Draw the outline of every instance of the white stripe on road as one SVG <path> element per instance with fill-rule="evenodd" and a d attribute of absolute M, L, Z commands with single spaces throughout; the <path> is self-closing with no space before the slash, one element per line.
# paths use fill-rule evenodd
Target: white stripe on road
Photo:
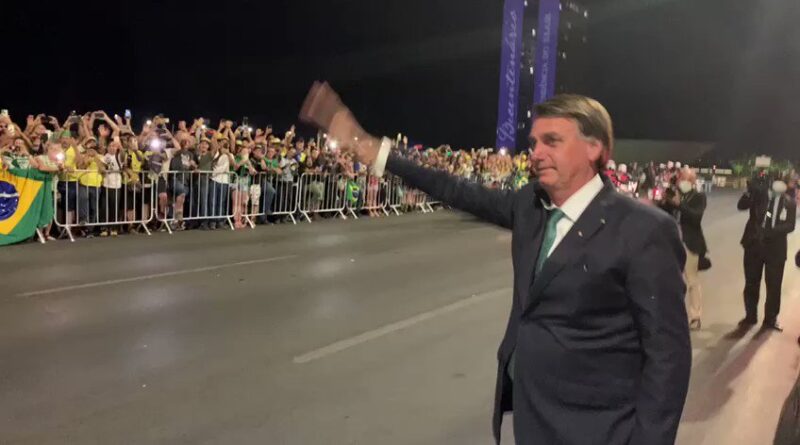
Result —
<path fill-rule="evenodd" d="M 410 327 L 414 325 L 457 310 L 462 309 L 499 296 L 510 296 L 511 288 L 504 288 L 472 296 L 440 308 L 425 312 L 409 318 L 345 339 L 296 357 L 292 360 L 297 364 L 304 364 L 345 350 L 390 334 Z"/>
<path fill-rule="evenodd" d="M 128 278 L 94 282 L 82 284 L 40 290 L 20 293 L 15 297 L 29 297 L 56 293 L 74 290 L 91 288 L 153 279 L 196 273 L 248 265 L 266 263 L 295 258 L 298 256 L 296 255 L 283 256 L 229 263 L 190 269 L 180 270 L 155 274 L 137 276 Z"/>

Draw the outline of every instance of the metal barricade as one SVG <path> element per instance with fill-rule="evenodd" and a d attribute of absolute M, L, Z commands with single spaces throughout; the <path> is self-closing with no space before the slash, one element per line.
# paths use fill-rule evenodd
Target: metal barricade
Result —
<path fill-rule="evenodd" d="M 405 191 L 404 196 L 402 202 L 402 208 L 408 211 L 419 209 L 423 211 L 423 213 L 427 213 L 425 207 L 425 194 L 419 190 L 406 186 L 404 187 Z"/>
<path fill-rule="evenodd" d="M 154 211 L 155 217 L 169 233 L 173 233 L 181 222 L 190 221 L 202 221 L 223 224 L 227 222 L 230 228 L 234 230 L 233 218 L 236 214 L 236 193 L 249 193 L 249 187 L 245 187 L 244 183 L 234 172 L 192 171 L 167 171 L 157 175 L 153 183 L 154 195 L 154 200 L 158 208 Z"/>
<path fill-rule="evenodd" d="M 386 210 L 386 197 L 387 199 L 386 187 L 387 181 L 383 178 L 369 174 L 358 179 L 361 185 L 362 203 L 359 210 L 371 212 L 369 213 L 380 211 L 387 215 L 390 213 Z"/>
<path fill-rule="evenodd" d="M 250 199 L 247 206 L 247 211 L 244 215 L 251 227 L 255 228 L 255 223 L 264 224 L 267 216 L 286 215 L 296 224 L 294 216 L 296 209 L 296 202 L 293 182 L 281 181 L 277 174 L 262 172 L 253 176 L 250 188 Z"/>
<path fill-rule="evenodd" d="M 62 236 L 67 235 L 71 241 L 75 242 L 73 228 L 93 228 L 98 227 L 109 228 L 115 226 L 141 226 L 148 235 L 150 234 L 147 224 L 153 219 L 152 197 L 152 182 L 146 172 L 133 172 L 129 170 L 104 172 L 84 170 L 74 170 L 68 173 L 73 180 L 57 182 L 54 203 L 54 222 L 61 230 Z"/>
<path fill-rule="evenodd" d="M 424 213 L 429 213 L 433 211 L 428 204 L 428 195 L 421 191 L 414 189 L 415 203 L 415 207 Z"/>
<path fill-rule="evenodd" d="M 347 186 L 346 177 L 342 175 L 335 175 L 324 173 L 320 174 L 316 173 L 311 174 L 305 173 L 300 176 L 298 192 L 298 212 L 310 223 L 312 220 L 309 214 L 336 213 L 343 219 L 348 219 L 345 214 Z"/>
<path fill-rule="evenodd" d="M 405 193 L 405 187 L 403 181 L 399 177 L 392 175 L 387 175 L 385 186 L 385 195 L 386 197 L 384 205 L 384 212 L 388 215 L 390 210 L 397 215 L 401 214 L 400 208 L 403 204 Z"/>
<path fill-rule="evenodd" d="M 285 216 L 291 219 L 293 224 L 298 224 L 294 214 L 298 212 L 298 200 L 299 194 L 298 192 L 299 184 L 293 181 L 284 180 L 283 176 L 273 176 L 271 183 L 275 189 L 276 193 L 275 197 L 272 203 L 270 216 Z"/>
<path fill-rule="evenodd" d="M 440 207 L 444 206 L 443 205 L 442 201 L 437 200 L 433 200 L 429 195 L 427 201 L 427 206 L 429 210 L 429 212 L 433 212 L 436 211 L 436 206 Z"/>

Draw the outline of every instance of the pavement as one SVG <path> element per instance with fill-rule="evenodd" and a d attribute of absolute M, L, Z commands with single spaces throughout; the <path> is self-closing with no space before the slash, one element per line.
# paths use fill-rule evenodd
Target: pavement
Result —
<path fill-rule="evenodd" d="M 0 444 L 492 444 L 490 425 L 497 351 L 511 303 L 510 234 L 458 213 L 441 211 L 432 214 L 262 227 L 244 231 L 191 232 L 12 246 L 0 251 Z M 677 444 L 770 444 L 783 400 L 796 379 L 800 359 L 800 277 L 794 265 L 787 263 L 781 321 L 787 329 L 783 334 L 733 333 L 742 312 L 742 254 L 738 242 L 747 215 L 735 211 L 736 194 L 721 192 L 711 196 L 704 226 L 714 267 L 701 275 L 705 299 L 704 329 L 693 334 L 693 368 L 690 392 Z M 790 238 L 792 253 L 800 246 L 800 236 Z M 507 418 L 504 443 L 513 443 Z"/>

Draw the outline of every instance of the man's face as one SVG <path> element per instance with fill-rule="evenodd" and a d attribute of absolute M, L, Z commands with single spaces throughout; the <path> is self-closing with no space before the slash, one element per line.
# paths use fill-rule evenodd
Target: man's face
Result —
<path fill-rule="evenodd" d="M 267 158 L 271 159 L 274 158 L 274 157 L 276 153 L 276 149 L 273 147 L 269 147 L 266 154 Z"/>
<path fill-rule="evenodd" d="M 594 165 L 602 154 L 602 144 L 598 141 L 583 136 L 579 130 L 577 122 L 571 119 L 558 117 L 542 117 L 534 120 L 530 136 L 533 149 L 531 161 L 541 184 L 546 191 L 576 190 L 594 175 Z"/>
<path fill-rule="evenodd" d="M 199 149 L 200 153 L 204 154 L 208 152 L 209 148 L 209 143 L 206 141 L 201 141 L 201 142 L 199 145 Z"/>
<path fill-rule="evenodd" d="M 298 152 L 302 152 L 304 150 L 305 146 L 304 142 L 302 141 L 298 141 L 296 145 L 296 148 Z"/>

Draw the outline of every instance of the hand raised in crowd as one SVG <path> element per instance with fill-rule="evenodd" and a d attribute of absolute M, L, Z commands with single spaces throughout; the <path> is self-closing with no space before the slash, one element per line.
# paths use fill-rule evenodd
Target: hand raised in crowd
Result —
<path fill-rule="evenodd" d="M 343 103 L 337 93 L 331 88 L 327 82 L 323 83 L 315 82 L 310 91 L 302 107 L 300 114 L 300 119 L 328 132 L 329 139 L 338 143 L 343 150 L 354 153 L 359 161 L 369 164 L 373 163 L 377 156 L 380 143 L 377 139 L 365 132 L 351 112 Z"/>

